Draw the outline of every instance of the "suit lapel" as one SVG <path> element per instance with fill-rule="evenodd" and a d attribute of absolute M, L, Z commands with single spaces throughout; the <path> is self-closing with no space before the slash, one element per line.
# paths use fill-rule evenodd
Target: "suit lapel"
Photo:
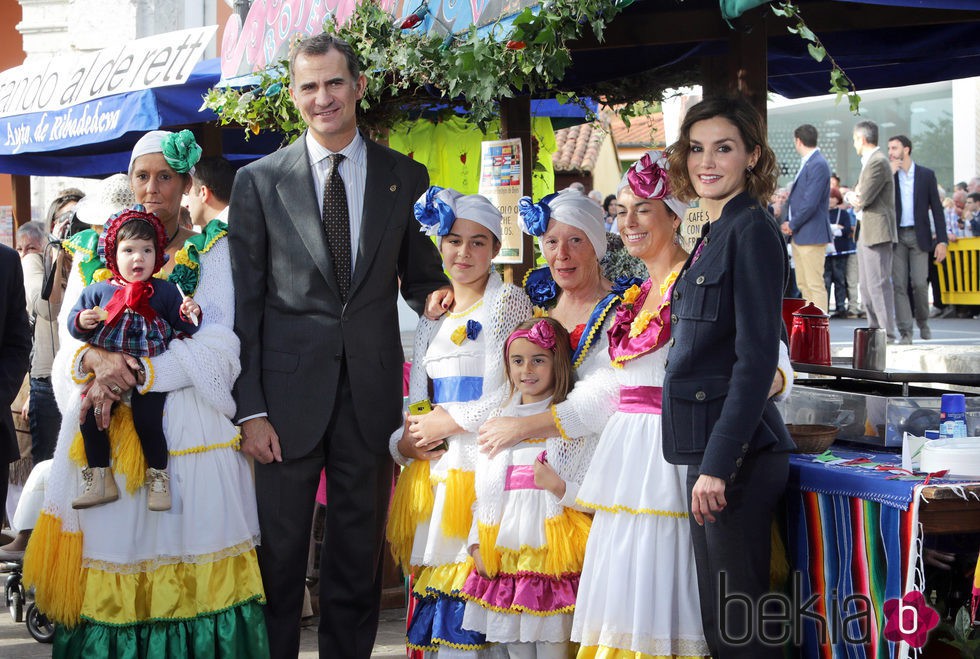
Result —
<path fill-rule="evenodd" d="M 365 194 L 357 255 L 351 283 L 350 296 L 356 293 L 357 289 L 364 280 L 386 231 L 393 204 L 398 195 L 400 182 L 394 170 L 394 161 L 380 146 L 365 138 L 366 162 Z"/>
<path fill-rule="evenodd" d="M 286 162 L 287 169 L 276 186 L 277 192 L 289 218 L 310 254 L 313 261 L 331 289 L 339 296 L 339 289 L 336 282 L 325 234 L 322 227 L 320 207 L 316 199 L 314 179 L 305 144 L 305 134 L 287 148 L 293 150 Z"/>

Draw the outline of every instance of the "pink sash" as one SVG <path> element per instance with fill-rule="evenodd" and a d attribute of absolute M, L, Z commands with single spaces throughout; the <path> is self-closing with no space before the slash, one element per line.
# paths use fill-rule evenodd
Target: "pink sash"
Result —
<path fill-rule="evenodd" d="M 656 386 L 621 386 L 618 410 L 629 413 L 661 414 L 662 408 L 662 387 Z"/>

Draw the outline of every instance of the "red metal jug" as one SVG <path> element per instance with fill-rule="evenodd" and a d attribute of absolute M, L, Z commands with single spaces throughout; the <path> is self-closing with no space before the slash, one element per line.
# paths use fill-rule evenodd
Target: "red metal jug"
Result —
<path fill-rule="evenodd" d="M 829 316 L 811 302 L 793 314 L 793 321 L 790 339 L 790 357 L 792 361 L 822 365 L 831 365 L 830 348 Z"/>

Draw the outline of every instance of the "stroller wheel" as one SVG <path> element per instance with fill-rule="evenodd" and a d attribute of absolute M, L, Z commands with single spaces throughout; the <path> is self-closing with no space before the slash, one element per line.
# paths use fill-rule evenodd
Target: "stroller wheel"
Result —
<path fill-rule="evenodd" d="M 26 617 L 26 622 L 29 632 L 34 639 L 41 643 L 52 643 L 54 638 L 55 630 L 54 624 L 39 610 L 33 601 L 27 606 Z"/>
<path fill-rule="evenodd" d="M 14 622 L 24 622 L 24 596 L 18 585 L 7 588 L 7 598 L 6 596 L 9 612 Z"/>

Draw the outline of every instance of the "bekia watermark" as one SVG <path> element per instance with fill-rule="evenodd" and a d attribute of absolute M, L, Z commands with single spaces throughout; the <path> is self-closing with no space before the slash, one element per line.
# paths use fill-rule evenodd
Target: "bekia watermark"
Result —
<path fill-rule="evenodd" d="M 827 595 L 815 592 L 803 599 L 802 573 L 795 571 L 789 593 L 767 593 L 755 601 L 744 593 L 730 591 L 728 574 L 721 572 L 718 577 L 717 619 L 721 640 L 728 645 L 744 645 L 754 641 L 769 645 L 782 646 L 788 643 L 798 646 L 802 645 L 807 626 L 811 626 L 819 643 L 861 645 L 871 643 L 874 605 L 867 595 L 856 593 L 841 595 L 835 588 Z M 904 641 L 915 649 L 925 645 L 929 632 L 939 624 L 939 614 L 927 605 L 921 592 L 911 591 L 900 599 L 896 598 L 885 601 L 883 609 L 885 625 L 882 632 L 886 640 L 896 642 Z"/>

